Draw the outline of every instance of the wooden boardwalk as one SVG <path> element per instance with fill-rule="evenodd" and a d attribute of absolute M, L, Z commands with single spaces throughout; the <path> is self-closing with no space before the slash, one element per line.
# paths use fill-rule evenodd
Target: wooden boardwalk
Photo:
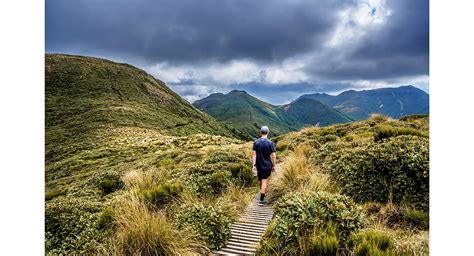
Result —
<path fill-rule="evenodd" d="M 240 219 L 231 226 L 231 236 L 224 248 L 214 252 L 214 255 L 254 255 L 261 238 L 273 216 L 273 211 L 271 207 L 267 205 L 262 206 L 258 206 L 258 198 L 255 198 L 246 209 Z"/>

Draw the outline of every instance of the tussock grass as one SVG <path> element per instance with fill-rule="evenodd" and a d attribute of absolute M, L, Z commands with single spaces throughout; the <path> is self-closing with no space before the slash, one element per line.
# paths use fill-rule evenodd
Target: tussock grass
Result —
<path fill-rule="evenodd" d="M 307 191 L 316 191 L 339 192 L 338 188 L 332 184 L 327 174 L 320 172 L 318 168 L 310 164 L 309 158 L 314 148 L 308 145 L 302 144 L 295 148 L 296 149 L 285 158 L 285 163 L 281 170 L 279 176 L 269 187 L 269 201 L 272 202 L 289 192 L 300 191 L 300 192 Z"/>
<path fill-rule="evenodd" d="M 117 223 L 117 235 L 118 249 L 121 254 L 132 255 L 188 255 L 203 254 L 208 252 L 204 244 L 197 235 L 185 228 L 179 230 L 168 221 L 164 213 L 160 212 L 150 212 L 147 208 L 136 196 L 132 196 L 129 200 L 124 201 L 117 210 L 115 216 Z"/>

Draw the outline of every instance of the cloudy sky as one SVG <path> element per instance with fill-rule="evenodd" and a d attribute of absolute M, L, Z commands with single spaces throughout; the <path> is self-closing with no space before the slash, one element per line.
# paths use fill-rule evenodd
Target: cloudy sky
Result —
<path fill-rule="evenodd" d="M 233 89 L 241 89 L 275 105 L 286 103 L 305 93 L 323 92 L 334 94 L 350 89 L 358 90 L 411 84 L 429 92 L 429 0 L 360 0 L 328 0 L 324 1 L 306 0 L 132 0 L 46 0 L 46 53 L 66 53 L 102 57 L 121 62 L 126 62 L 144 69 L 159 79 L 164 81 L 176 92 L 191 102 L 216 92 L 226 93 Z"/>

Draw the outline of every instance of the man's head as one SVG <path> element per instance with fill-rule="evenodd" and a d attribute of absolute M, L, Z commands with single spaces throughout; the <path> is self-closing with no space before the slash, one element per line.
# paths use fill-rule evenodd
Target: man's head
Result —
<path fill-rule="evenodd" d="M 264 135 L 268 135 L 269 132 L 269 128 L 266 126 L 262 126 L 260 130 L 261 134 Z"/>

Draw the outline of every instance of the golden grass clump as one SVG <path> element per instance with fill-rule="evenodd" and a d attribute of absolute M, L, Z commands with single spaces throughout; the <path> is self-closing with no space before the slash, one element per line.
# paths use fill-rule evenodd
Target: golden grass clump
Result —
<path fill-rule="evenodd" d="M 269 201 L 274 201 L 289 192 L 300 191 L 318 191 L 339 192 L 338 188 L 332 184 L 327 174 L 322 173 L 316 168 L 309 163 L 309 156 L 314 149 L 314 148 L 308 145 L 301 144 L 292 152 L 286 157 L 284 166 L 281 169 L 281 173 L 277 173 L 278 177 L 269 187 Z"/>
<path fill-rule="evenodd" d="M 133 195 L 130 199 L 124 201 L 116 210 L 115 218 L 117 223 L 117 231 L 116 235 L 117 243 L 117 249 L 121 254 L 130 255 L 192 255 L 209 253 L 203 241 L 195 234 L 189 230 L 185 229 L 179 230 L 169 222 L 164 213 L 160 212 L 150 212 L 144 204 L 139 198 Z"/>

